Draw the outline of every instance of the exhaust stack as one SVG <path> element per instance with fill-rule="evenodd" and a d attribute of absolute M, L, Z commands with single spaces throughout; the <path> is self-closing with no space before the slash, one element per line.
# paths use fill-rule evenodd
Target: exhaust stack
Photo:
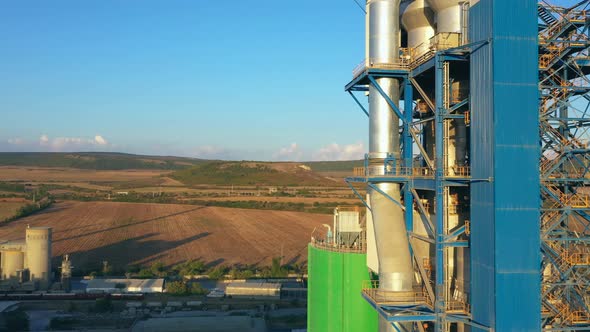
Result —
<path fill-rule="evenodd" d="M 379 288 L 392 291 L 411 291 L 413 284 L 413 267 L 409 250 L 407 233 L 402 209 L 378 191 L 370 187 L 368 191 L 372 212 L 379 265 Z M 368 59 L 369 63 L 393 63 L 399 60 L 400 32 L 400 0 L 367 0 L 367 25 L 368 29 L 367 40 Z M 397 159 L 400 159 L 399 128 L 399 119 L 392 110 L 386 100 L 372 84 L 369 88 L 369 167 L 375 169 L 383 169 L 383 159 L 390 155 Z M 391 78 L 378 78 L 377 82 L 388 97 L 395 103 L 399 103 L 399 80 Z M 376 183 L 375 187 L 398 202 L 401 200 L 400 185 L 396 183 Z M 394 331 L 394 327 L 386 319 L 380 318 L 380 331 Z"/>

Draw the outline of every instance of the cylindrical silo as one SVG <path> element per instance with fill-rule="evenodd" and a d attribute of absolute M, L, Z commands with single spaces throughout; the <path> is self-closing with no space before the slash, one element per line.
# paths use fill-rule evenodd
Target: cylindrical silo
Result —
<path fill-rule="evenodd" d="M 2 278 L 6 280 L 6 279 L 17 278 L 17 271 L 24 269 L 24 253 L 19 250 L 3 250 L 1 259 L 2 259 L 1 267 L 2 269 Z"/>
<path fill-rule="evenodd" d="M 51 269 L 51 240 L 52 230 L 48 227 L 28 227 L 26 230 L 26 252 L 27 266 L 30 272 L 30 276 L 31 280 L 39 282 L 40 289 L 47 289 L 50 283 Z"/>
<path fill-rule="evenodd" d="M 0 244 L 0 251 L 2 256 L 1 259 L 2 279 L 8 279 L 17 277 L 18 275 L 17 271 L 22 270 L 25 265 L 24 253 L 26 245 L 24 241 L 6 241 L 1 243 Z"/>

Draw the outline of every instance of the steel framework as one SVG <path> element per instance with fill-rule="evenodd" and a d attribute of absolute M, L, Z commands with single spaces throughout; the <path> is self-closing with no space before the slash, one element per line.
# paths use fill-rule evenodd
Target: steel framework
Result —
<path fill-rule="evenodd" d="M 379 291 L 374 282 L 366 282 L 362 295 L 380 314 L 391 322 L 412 322 L 415 330 L 424 331 L 423 322 L 433 322 L 436 331 L 448 331 L 452 323 L 468 324 L 478 330 L 493 330 L 472 319 L 469 299 L 455 297 L 452 292 L 459 281 L 451 278 L 444 266 L 455 248 L 470 248 L 469 217 L 457 225 L 449 225 L 448 217 L 458 209 L 468 214 L 469 206 L 453 206 L 449 200 L 450 194 L 468 194 L 471 183 L 493 181 L 489 179 L 471 177 L 469 164 L 447 168 L 445 149 L 448 143 L 448 129 L 452 121 L 463 121 L 470 126 L 469 99 L 456 100 L 451 89 L 454 73 L 469 70 L 470 54 L 490 41 L 468 43 L 466 38 L 458 38 L 464 45 L 437 45 L 427 53 L 414 57 L 412 50 L 402 50 L 406 55 L 396 64 L 381 64 L 365 61 L 353 71 L 353 80 L 344 87 L 368 117 L 368 112 L 354 92 L 366 92 L 371 84 L 385 98 L 400 120 L 402 160 L 388 156 L 378 167 L 370 155 L 365 156 L 365 167 L 355 169 L 355 176 L 345 179 L 352 190 L 364 201 L 352 184 L 361 182 L 376 190 L 375 182 L 395 182 L 403 186 L 402 202 L 390 198 L 393 204 L 403 206 L 411 250 L 415 241 L 424 241 L 435 246 L 434 264 L 413 257 L 415 269 L 423 283 L 412 292 Z M 542 327 L 548 331 L 590 329 L 590 187 L 590 130 L 590 81 L 587 76 L 590 72 L 588 28 L 590 20 L 587 0 L 571 8 L 556 7 L 543 2 L 538 5 L 539 29 L 539 132 L 541 149 L 540 172 L 542 211 L 540 223 L 541 232 Z M 402 88 L 403 105 L 395 105 L 380 88 L 377 79 L 383 77 L 397 78 Z M 434 128 L 435 138 L 433 155 L 429 153 L 422 135 L 429 124 Z M 434 198 L 434 208 L 431 215 L 421 199 L 431 194 Z M 414 233 L 414 222 L 423 223 L 427 236 Z M 418 100 L 426 104 L 429 112 L 417 117 Z M 413 211 L 419 211 L 420 219 L 415 221 Z M 425 85 L 433 80 L 434 86 Z"/>
<path fill-rule="evenodd" d="M 353 80 L 344 88 L 368 116 L 368 113 L 354 92 L 366 92 L 371 84 L 388 102 L 391 108 L 401 119 L 402 159 L 396 159 L 392 156 L 385 157 L 381 165 L 375 167 L 370 154 L 366 155 L 364 168 L 355 169 L 355 177 L 346 178 L 347 182 L 360 199 L 364 201 L 362 196 L 355 190 L 352 183 L 361 182 L 378 191 L 375 183 L 390 182 L 399 183 L 403 189 L 403 201 L 399 202 L 389 197 L 393 204 L 398 204 L 404 209 L 406 222 L 415 269 L 420 276 L 421 284 L 413 291 L 394 292 L 377 289 L 375 281 L 366 283 L 362 295 L 380 314 L 392 323 L 411 322 L 416 330 L 424 331 L 424 322 L 430 322 L 440 331 L 448 330 L 449 325 L 453 323 L 467 324 L 484 330 L 488 328 L 471 320 L 469 304 L 466 298 L 454 297 L 452 293 L 457 283 L 444 268 L 436 269 L 446 265 L 447 258 L 453 255 L 455 248 L 467 248 L 469 244 L 469 224 L 449 225 L 448 216 L 457 213 L 457 209 L 468 210 L 468 206 L 453 206 L 448 200 L 451 194 L 456 194 L 459 190 L 468 194 L 469 184 L 474 181 L 487 181 L 487 179 L 471 179 L 468 165 L 447 167 L 445 148 L 449 144 L 448 128 L 454 120 L 469 122 L 468 99 L 458 100 L 452 97 L 451 84 L 453 80 L 451 68 L 458 72 L 465 71 L 453 67 L 468 67 L 468 58 L 471 51 L 483 43 L 451 46 L 439 44 L 440 49 L 433 50 L 410 61 L 403 60 L 395 64 L 371 64 L 353 70 Z M 377 83 L 377 79 L 383 77 L 398 78 L 403 89 L 403 108 L 397 105 L 390 100 Z M 421 241 L 435 245 L 435 264 L 416 258 L 412 244 Z M 433 155 L 428 153 L 422 134 L 427 125 L 434 127 L 436 150 Z M 429 75 L 435 75 L 435 86 L 422 87 L 418 81 Z M 428 106 L 430 111 L 418 116 L 414 110 L 418 107 L 417 100 L 423 100 Z M 422 198 L 429 195 L 435 197 L 433 212 L 424 206 Z M 427 236 L 414 233 L 414 222 L 423 223 Z M 420 211 L 420 220 L 414 220 L 413 210 Z M 426 91 L 435 92 L 434 102 Z M 414 156 L 414 146 L 419 150 L 419 156 Z M 431 221 L 431 214 L 436 217 Z"/>
<path fill-rule="evenodd" d="M 589 16 L 587 0 L 571 8 L 564 8 L 542 3 L 538 6 L 540 25 L 539 41 L 540 137 L 542 149 L 541 170 L 542 206 L 541 229 L 543 262 L 542 267 L 542 311 L 543 327 L 548 330 L 563 330 L 588 329 L 590 321 L 590 199 L 588 186 L 590 178 L 590 152 L 588 144 L 590 137 L 588 129 L 590 122 L 590 82 L 587 76 L 590 71 L 588 28 Z"/>

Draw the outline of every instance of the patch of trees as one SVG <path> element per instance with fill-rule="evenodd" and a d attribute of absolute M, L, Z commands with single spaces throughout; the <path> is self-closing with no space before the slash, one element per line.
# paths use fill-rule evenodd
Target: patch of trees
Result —
<path fill-rule="evenodd" d="M 174 296 L 197 295 L 204 295 L 208 293 L 207 289 L 203 288 L 198 282 L 176 281 L 173 281 L 166 284 L 166 289 L 167 293 Z"/>
<path fill-rule="evenodd" d="M 305 266 L 296 264 L 292 265 L 281 265 L 281 257 L 274 257 L 270 266 L 266 266 L 260 267 L 252 265 L 239 265 L 227 266 L 223 265 L 209 266 L 201 260 L 192 260 L 171 266 L 166 266 L 161 262 L 156 262 L 147 267 L 129 266 L 126 271 L 126 276 L 130 278 L 167 278 L 171 280 L 178 280 L 188 276 L 206 275 L 209 279 L 216 280 L 228 278 L 233 279 L 266 278 L 284 278 L 290 273 L 303 273 L 307 270 Z M 173 287 L 180 286 L 174 283 Z M 95 272 L 95 276 L 101 273 Z"/>
<path fill-rule="evenodd" d="M 26 204 L 19 208 L 15 214 L 11 217 L 5 219 L 4 222 L 10 222 L 20 218 L 28 216 L 43 210 L 50 207 L 54 203 L 53 199 L 49 198 L 45 198 L 37 202 L 31 203 Z"/>

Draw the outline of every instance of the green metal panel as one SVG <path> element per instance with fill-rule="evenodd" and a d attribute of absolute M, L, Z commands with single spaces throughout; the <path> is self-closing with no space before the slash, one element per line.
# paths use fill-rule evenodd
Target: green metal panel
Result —
<path fill-rule="evenodd" d="M 308 251 L 308 332 L 376 332 L 378 328 L 378 321 L 377 314 L 361 296 L 362 282 L 371 279 L 366 265 L 366 254 L 354 253 L 335 252 L 322 249 L 309 245 Z"/>

